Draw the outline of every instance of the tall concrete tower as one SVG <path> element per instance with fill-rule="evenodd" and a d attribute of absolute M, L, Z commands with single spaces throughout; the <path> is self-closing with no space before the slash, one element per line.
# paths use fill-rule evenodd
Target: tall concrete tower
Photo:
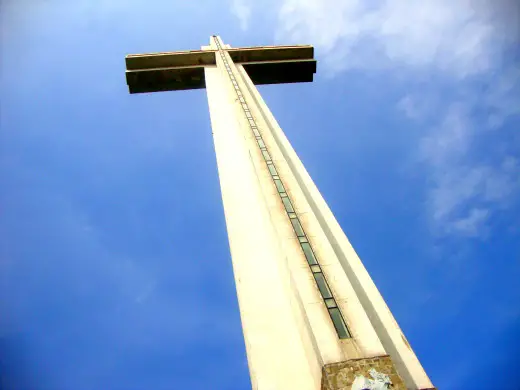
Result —
<path fill-rule="evenodd" d="M 253 390 L 285 390 L 350 389 L 357 375 L 370 379 L 369 372 L 386 374 L 394 389 L 433 389 L 432 384 L 369 275 L 329 208 L 255 86 L 261 84 L 312 81 L 316 68 L 312 46 L 281 46 L 234 48 L 224 44 L 218 36 L 211 36 L 209 45 L 195 51 L 130 55 L 126 57 L 127 81 L 131 93 L 206 88 L 217 160 L 220 183 L 244 337 Z"/>

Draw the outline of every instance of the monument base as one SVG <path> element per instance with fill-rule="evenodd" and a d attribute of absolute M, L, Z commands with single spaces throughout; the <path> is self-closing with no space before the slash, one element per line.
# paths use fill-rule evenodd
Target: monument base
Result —
<path fill-rule="evenodd" d="M 342 362 L 328 364 L 323 367 L 322 372 L 322 381 L 321 390 L 350 390 L 354 381 L 357 376 L 363 376 L 368 379 L 372 378 L 369 372 L 372 368 L 379 373 L 388 375 L 392 383 L 388 388 L 394 390 L 406 390 L 406 387 L 402 379 L 397 372 L 391 358 L 388 356 L 382 356 L 370 358 L 354 359 Z"/>

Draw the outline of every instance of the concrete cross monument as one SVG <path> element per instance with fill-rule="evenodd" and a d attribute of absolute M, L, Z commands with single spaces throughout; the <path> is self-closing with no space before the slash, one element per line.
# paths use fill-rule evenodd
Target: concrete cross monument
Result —
<path fill-rule="evenodd" d="M 371 278 L 312 180 L 256 88 L 255 84 L 311 82 L 316 69 L 313 46 L 278 46 L 235 48 L 225 45 L 218 36 L 211 36 L 209 46 L 203 46 L 202 50 L 132 55 L 126 57 L 126 75 L 130 93 L 206 88 L 228 235 L 246 350 L 253 389 L 266 390 L 286 390 L 349 389 L 357 376 L 369 376 L 369 371 L 388 375 L 394 389 L 432 389 L 433 386 Z"/>

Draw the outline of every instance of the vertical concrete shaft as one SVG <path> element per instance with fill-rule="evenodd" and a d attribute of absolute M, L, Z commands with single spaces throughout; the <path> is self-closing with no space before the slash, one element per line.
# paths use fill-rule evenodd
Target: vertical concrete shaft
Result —
<path fill-rule="evenodd" d="M 320 389 L 322 385 L 322 370 L 328 365 L 346 361 L 390 356 L 409 390 L 433 387 L 376 288 L 299 159 L 242 66 L 233 64 L 228 54 L 224 54 L 234 78 L 233 83 L 221 57 L 217 56 L 216 66 L 205 67 L 205 78 L 222 196 L 242 324 L 253 389 Z M 352 337 L 340 338 L 306 259 L 273 179 L 244 110 L 244 104 L 236 96 L 237 84 L 241 91 L 278 173 L 315 254 L 324 277 Z M 222 48 L 229 48 L 217 38 L 212 38 L 207 49 L 218 49 L 217 40 Z M 340 369 L 334 368 L 328 375 Z"/>

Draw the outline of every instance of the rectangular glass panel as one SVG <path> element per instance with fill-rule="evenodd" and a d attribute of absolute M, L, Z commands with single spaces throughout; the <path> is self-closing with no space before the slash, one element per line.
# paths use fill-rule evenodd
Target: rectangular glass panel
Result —
<path fill-rule="evenodd" d="M 274 166 L 275 165 L 269 164 L 268 167 L 269 171 L 272 176 L 276 176 L 277 174 L 276 170 Z M 265 147 L 265 143 L 264 145 L 262 140 L 262 143 Z M 260 143 L 261 139 L 260 141 L 259 139 L 259 145 Z"/>
<path fill-rule="evenodd" d="M 288 213 L 289 218 L 293 219 L 291 218 L 297 218 L 297 217 L 296 213 Z"/>
<path fill-rule="evenodd" d="M 351 337 L 348 331 L 345 323 L 338 308 L 329 308 L 329 313 L 333 322 L 335 328 L 337 332 L 340 339 L 343 339 Z"/>
<path fill-rule="evenodd" d="M 330 298 L 331 299 L 325 299 L 325 303 L 328 309 L 329 308 L 333 308 L 337 307 L 336 303 L 334 299 Z"/>
<path fill-rule="evenodd" d="M 282 197 L 282 201 L 287 212 L 294 212 L 294 209 L 289 198 L 288 197 L 284 197 L 283 199 Z"/>
<path fill-rule="evenodd" d="M 313 274 L 321 294 L 323 298 L 327 299 L 328 298 L 332 298 L 332 295 L 329 289 L 324 277 L 322 273 L 315 273 Z"/>
<path fill-rule="evenodd" d="M 265 148 L 266 146 L 263 140 L 261 139 L 259 139 L 257 140 L 260 147 L 261 148 Z"/>
<path fill-rule="evenodd" d="M 304 236 L 303 228 L 302 227 L 298 219 L 290 219 L 297 236 Z"/>
<path fill-rule="evenodd" d="M 262 153 L 265 160 L 270 160 L 271 158 L 268 152 L 266 151 L 268 150 L 262 150 Z"/>
<path fill-rule="evenodd" d="M 304 243 L 308 242 L 307 238 L 305 237 L 299 237 L 299 241 L 300 243 Z"/>
<path fill-rule="evenodd" d="M 277 188 L 278 192 L 285 192 L 285 189 L 282 183 L 279 179 L 274 179 L 275 184 Z"/>
<path fill-rule="evenodd" d="M 253 132 L 255 135 L 256 136 L 260 136 L 260 134 L 257 127 L 252 127 Z"/>
<path fill-rule="evenodd" d="M 310 265 L 317 264 L 317 261 L 313 252 L 308 242 L 302 242 L 301 245 L 303 251 L 307 260 Z"/>
<path fill-rule="evenodd" d="M 321 270 L 319 266 L 317 265 L 311 265 L 311 269 L 313 273 L 316 272 L 321 272 Z"/>

